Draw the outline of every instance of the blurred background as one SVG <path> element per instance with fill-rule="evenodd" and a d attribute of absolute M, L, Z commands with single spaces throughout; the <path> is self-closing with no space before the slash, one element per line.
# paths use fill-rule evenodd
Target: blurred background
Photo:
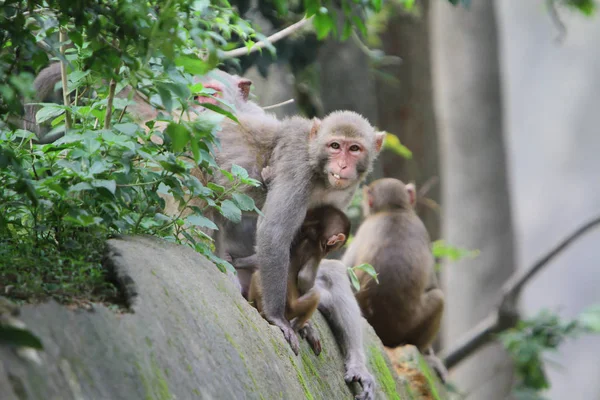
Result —
<path fill-rule="evenodd" d="M 278 57 L 276 63 L 267 52 L 245 57 L 227 67 L 254 80 L 256 100 L 264 106 L 295 98 L 295 103 L 273 109 L 280 117 L 297 113 L 319 117 L 339 108 L 359 111 L 382 130 L 395 134 L 412 153 L 410 160 L 385 149 L 370 180 L 387 175 L 414 182 L 425 191 L 417 206 L 433 240 L 442 239 L 452 246 L 479 251 L 479 255 L 441 264 L 440 275 L 447 302 L 439 349 L 449 349 L 499 304 L 502 284 L 516 271 L 526 270 L 579 227 L 600 215 L 600 114 L 597 110 L 600 99 L 600 18 L 541 0 L 474 1 L 458 7 L 441 0 L 420 0 L 408 7 L 397 2 L 387 2 L 382 13 L 368 22 L 368 36 L 318 43 L 314 36 L 296 35 L 277 43 Z M 568 321 L 590 305 L 600 303 L 600 271 L 596 246 L 600 239 L 600 229 L 592 229 L 551 261 L 525 285 L 517 304 L 522 318 L 530 318 L 546 308 Z M 542 394 L 547 399 L 600 399 L 599 336 L 583 335 L 567 340 L 545 359 L 544 367 L 552 388 Z M 450 378 L 461 398 L 493 400 L 509 398 L 515 374 L 512 362 L 499 343 L 486 346 L 452 368 Z M 266 35 L 284 25 L 264 2 L 235 2 L 245 16 L 260 24 Z"/>

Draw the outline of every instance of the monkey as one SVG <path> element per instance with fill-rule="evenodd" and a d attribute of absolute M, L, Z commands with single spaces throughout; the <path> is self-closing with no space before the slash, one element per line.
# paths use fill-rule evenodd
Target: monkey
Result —
<path fill-rule="evenodd" d="M 319 293 L 312 287 L 305 292 L 300 292 L 298 286 L 298 277 L 301 270 L 308 269 L 311 276 L 316 276 L 317 269 L 321 260 L 330 252 L 341 248 L 346 241 L 350 231 L 350 221 L 344 213 L 334 207 L 326 205 L 309 210 L 301 227 L 291 245 L 290 258 L 290 267 L 288 272 L 287 289 L 287 297 L 285 317 L 292 322 L 292 327 L 296 332 L 303 328 L 317 308 L 319 301 Z M 252 275 L 249 292 L 249 301 L 253 302 L 258 311 L 262 313 L 262 306 L 263 288 L 260 282 L 260 269 Z M 309 342 L 317 356 L 320 352 L 320 340 L 310 338 Z"/>
<path fill-rule="evenodd" d="M 362 385 L 363 392 L 356 396 L 356 400 L 369 400 L 375 398 L 375 381 L 366 368 L 366 358 L 363 347 L 363 333 L 362 328 L 363 320 L 360 309 L 348 279 L 347 268 L 341 261 L 324 259 L 320 264 L 315 282 L 314 287 L 320 294 L 320 300 L 318 308 L 328 322 L 344 357 L 345 373 L 344 379 L 347 383 L 358 382 Z"/>
<path fill-rule="evenodd" d="M 217 255 L 221 256 L 228 251 L 232 257 L 251 255 L 256 250 L 258 263 L 261 267 L 261 282 L 265 290 L 263 294 L 264 315 L 269 322 L 279 327 L 292 347 L 298 347 L 298 339 L 285 315 L 287 283 L 291 243 L 302 223 L 308 209 L 327 204 L 343 210 L 348 206 L 357 188 L 371 170 L 383 144 L 384 133 L 376 131 L 366 119 L 352 111 L 335 111 L 321 120 L 293 117 L 280 120 L 263 110 L 252 101 L 244 101 L 239 79 L 225 73 L 218 73 L 233 90 L 233 100 L 231 92 L 222 92 L 223 100 L 235 105 L 238 123 L 224 118 L 217 136 L 221 148 L 212 149 L 219 168 L 227 170 L 234 164 L 241 166 L 255 179 L 260 180 L 260 172 L 266 165 L 274 169 L 275 176 L 268 188 L 258 187 L 244 189 L 263 213 L 257 217 L 251 213 L 243 213 L 241 225 L 225 221 L 216 214 L 211 215 L 219 229 L 213 233 Z M 333 328 L 345 330 L 335 333 L 347 357 L 346 368 L 363 387 L 362 398 L 372 399 L 374 381 L 365 364 L 363 344 L 352 338 L 347 338 L 347 332 L 355 332 L 354 328 L 342 325 L 351 319 L 336 317 L 354 312 L 353 304 L 328 297 L 331 301 L 318 303 L 320 308 Z M 139 108 L 132 108 L 130 112 L 140 114 L 140 120 L 151 114 L 151 107 L 141 103 Z M 332 291 L 351 290 L 348 279 L 334 283 Z M 211 179 L 225 188 L 232 184 L 217 172 Z M 242 293 L 250 283 L 232 276 Z M 234 244 L 247 254 L 235 254 L 231 249 Z M 299 287 L 309 287 L 309 283 L 301 285 L 301 274 L 299 274 Z M 200 77 L 203 82 L 209 81 L 211 77 Z M 360 310 L 356 317 L 360 323 Z M 320 291 L 330 290 L 323 286 Z M 249 225 L 256 228 L 246 230 Z M 242 87 L 249 87 L 245 82 Z"/>
<path fill-rule="evenodd" d="M 365 219 L 358 229 L 354 238 L 342 258 L 342 262 L 349 268 L 365 263 L 372 265 L 378 275 L 379 284 L 370 276 L 362 271 L 356 271 L 362 288 L 356 293 L 356 298 L 365 317 L 372 326 L 385 346 L 392 347 L 407 344 L 415 345 L 422 353 L 428 357 L 433 355 L 431 344 L 439 329 L 444 307 L 444 296 L 438 285 L 434 269 L 434 260 L 431 250 L 430 238 L 424 225 L 413 209 L 416 199 L 415 186 L 392 178 L 382 178 L 363 188 L 363 212 Z M 445 367 L 441 366 L 433 365 L 440 376 L 445 376 Z"/>

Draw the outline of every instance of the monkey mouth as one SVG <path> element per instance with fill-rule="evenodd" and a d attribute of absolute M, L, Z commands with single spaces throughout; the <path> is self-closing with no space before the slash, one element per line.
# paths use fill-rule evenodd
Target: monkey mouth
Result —
<path fill-rule="evenodd" d="M 339 177 L 341 176 L 337 174 L 332 172 L 331 174 L 336 180 L 340 180 L 344 178 Z"/>

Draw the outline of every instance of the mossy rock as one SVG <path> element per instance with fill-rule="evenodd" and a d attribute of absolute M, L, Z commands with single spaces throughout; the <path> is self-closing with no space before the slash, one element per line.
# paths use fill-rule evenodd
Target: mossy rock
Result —
<path fill-rule="evenodd" d="M 321 336 L 323 352 L 316 357 L 306 342 L 302 340 L 300 355 L 294 355 L 279 329 L 270 325 L 242 298 L 228 278 L 211 263 L 191 249 L 149 237 L 125 237 L 108 241 L 106 261 L 123 287 L 131 312 L 119 313 L 100 304 L 93 304 L 90 310 L 70 309 L 55 302 L 22 306 L 18 317 L 43 343 L 44 349 L 36 353 L 0 342 L 0 398 L 4 400 L 45 399 L 148 399 L 351 399 L 360 389 L 359 384 L 347 385 L 344 381 L 343 358 L 324 318 L 318 313 L 313 320 Z M 408 384 L 410 376 L 398 377 L 381 343 L 364 320 L 365 348 L 369 361 L 369 370 L 377 377 L 377 399 L 413 399 L 415 390 Z M 417 369 L 424 367 L 415 363 Z"/>

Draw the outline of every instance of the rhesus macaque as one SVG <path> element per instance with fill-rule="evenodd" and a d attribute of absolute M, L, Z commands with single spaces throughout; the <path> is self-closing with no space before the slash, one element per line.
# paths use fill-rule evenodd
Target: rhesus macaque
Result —
<path fill-rule="evenodd" d="M 327 320 L 343 353 L 345 361 L 345 379 L 347 383 L 360 382 L 364 390 L 355 398 L 359 400 L 369 400 L 375 398 L 375 381 L 365 368 L 366 359 L 363 347 L 363 320 L 360 309 L 355 297 L 347 275 L 347 268 L 340 260 L 326 260 L 321 261 L 314 286 L 320 292 L 320 301 L 318 309 Z"/>
<path fill-rule="evenodd" d="M 406 185 L 399 180 L 390 178 L 385 178 L 374 181 L 363 189 L 363 213 L 365 218 L 342 259 L 346 266 L 351 267 L 365 263 L 372 265 L 378 275 L 379 284 L 375 282 L 369 275 L 361 271 L 356 271 L 362 288 L 356 293 L 356 297 L 366 319 L 373 327 L 385 346 L 392 347 L 407 344 L 415 345 L 423 353 L 428 356 L 432 355 L 431 344 L 439 329 L 444 306 L 443 293 L 438 287 L 434 269 L 434 263 L 429 236 L 425 227 L 413 209 L 416 198 L 415 186 L 411 184 Z M 444 371 L 438 371 L 443 376 Z"/>
<path fill-rule="evenodd" d="M 342 211 L 331 206 L 321 206 L 309 210 L 303 223 L 291 246 L 290 261 L 287 283 L 287 298 L 285 316 L 292 323 L 292 327 L 296 332 L 305 327 L 318 305 L 320 296 L 318 291 L 311 286 L 307 292 L 301 292 L 298 287 L 299 272 L 303 269 L 309 269 L 308 275 L 316 277 L 318 266 L 322 259 L 330 252 L 340 248 L 345 243 L 350 231 L 350 222 L 348 218 Z M 258 311 L 262 313 L 263 307 L 262 303 L 263 293 L 259 270 L 253 274 L 250 285 L 248 301 L 253 302 Z M 318 339 L 313 343 L 309 337 L 309 341 L 317 356 L 320 352 L 320 343 Z M 294 347 L 293 351 L 297 354 L 299 349 Z"/>
<path fill-rule="evenodd" d="M 254 179 L 260 179 L 260 171 L 267 166 L 273 169 L 275 175 L 268 188 L 248 188 L 245 193 L 250 195 L 264 214 L 258 217 L 250 213 L 243 213 L 241 224 L 234 224 L 216 215 L 212 216 L 219 229 L 215 234 L 216 253 L 222 257 L 227 253 L 233 258 L 251 256 L 255 251 L 261 270 L 261 281 L 263 288 L 263 312 L 267 320 L 281 329 L 287 341 L 297 348 L 298 340 L 290 323 L 285 317 L 286 294 L 291 244 L 303 221 L 308 209 L 327 204 L 343 210 L 347 207 L 360 183 L 370 171 L 383 143 L 384 133 L 379 133 L 362 117 L 354 112 L 344 111 L 333 112 L 320 121 L 297 117 L 279 120 L 245 97 L 250 84 L 244 80 L 219 71 L 212 76 L 198 78 L 205 84 L 212 82 L 224 100 L 235 105 L 238 123 L 225 118 L 217 135 L 221 145 L 220 151 L 214 151 L 217 164 L 226 171 L 234 164 L 243 166 Z M 318 288 L 321 297 L 329 300 L 319 303 L 319 308 L 327 317 L 346 356 L 346 376 L 361 383 L 363 390 L 361 398 L 372 399 L 374 395 L 374 380 L 366 367 L 361 335 L 352 337 L 360 326 L 360 313 L 354 299 L 337 301 L 329 292 L 351 291 L 348 279 L 334 281 L 331 286 L 322 285 Z M 139 101 L 138 107 L 127 107 L 143 121 L 157 114 L 151 107 Z M 216 174 L 212 179 L 223 187 L 232 184 L 223 176 Z M 237 281 L 243 291 L 247 290 L 250 281 L 239 274 Z M 299 273 L 299 289 L 310 287 L 310 282 L 305 282 Z M 356 326 L 344 325 L 355 322 Z"/>

